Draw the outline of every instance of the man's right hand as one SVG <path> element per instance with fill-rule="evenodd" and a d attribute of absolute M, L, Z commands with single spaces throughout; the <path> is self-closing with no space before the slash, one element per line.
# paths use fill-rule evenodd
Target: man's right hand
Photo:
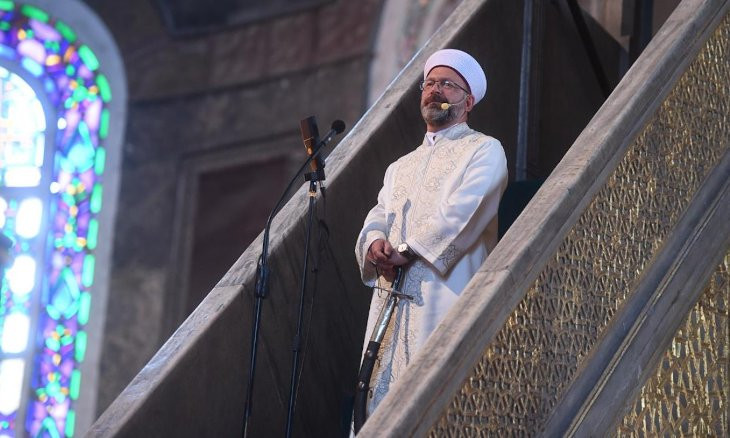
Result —
<path fill-rule="evenodd" d="M 368 250 L 367 259 L 379 272 L 379 273 L 389 281 L 393 281 L 395 274 L 394 266 L 391 259 L 396 252 L 388 241 L 384 239 L 376 239 L 370 246 Z"/>
<path fill-rule="evenodd" d="M 378 239 L 373 242 L 368 250 L 368 254 L 367 258 L 380 272 L 387 280 L 392 281 L 395 275 L 395 267 L 407 264 L 410 260 L 397 252 L 387 240 L 382 239 Z"/>
<path fill-rule="evenodd" d="M 383 268 L 391 268 L 392 264 L 390 261 L 391 255 L 393 254 L 394 250 L 390 242 L 384 239 L 378 239 L 373 241 L 369 248 L 367 257 L 370 262 L 376 266 Z"/>

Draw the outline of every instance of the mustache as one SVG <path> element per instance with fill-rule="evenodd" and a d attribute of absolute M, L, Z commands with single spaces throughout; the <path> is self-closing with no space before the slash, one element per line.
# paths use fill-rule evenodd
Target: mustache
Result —
<path fill-rule="evenodd" d="M 440 104 L 442 103 L 446 103 L 448 102 L 445 97 L 444 97 L 440 95 L 434 95 L 430 96 L 424 100 L 424 106 L 431 105 L 429 104 L 436 103 Z"/>

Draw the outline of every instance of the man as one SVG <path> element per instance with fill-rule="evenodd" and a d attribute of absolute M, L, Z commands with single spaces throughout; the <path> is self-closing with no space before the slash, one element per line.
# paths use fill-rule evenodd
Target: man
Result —
<path fill-rule="evenodd" d="M 497 243 L 497 211 L 501 195 L 507 183 L 506 157 L 499 141 L 469 128 L 466 123 L 469 113 L 485 95 L 487 83 L 483 70 L 475 59 L 463 51 L 448 49 L 435 52 L 425 63 L 421 99 L 421 111 L 427 130 L 423 143 L 412 152 L 402 157 L 388 167 L 376 206 L 367 215 L 355 249 L 364 283 L 375 288 L 369 315 L 366 344 L 387 295 L 380 292 L 390 287 L 395 267 L 404 266 L 406 270 L 400 291 L 411 298 L 399 301 L 381 346 L 380 357 L 370 383 L 371 389 L 368 410 L 372 412 L 434 329 L 457 299 L 470 279 Z"/>

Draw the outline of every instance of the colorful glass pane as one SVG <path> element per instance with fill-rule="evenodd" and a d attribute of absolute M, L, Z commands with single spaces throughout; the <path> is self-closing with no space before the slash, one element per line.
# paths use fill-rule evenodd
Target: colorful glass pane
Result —
<path fill-rule="evenodd" d="M 23 360 L 19 359 L 0 360 L 0 435 L 4 432 L 12 430 L 9 423 L 13 423 L 21 400 L 24 365 Z"/>
<path fill-rule="evenodd" d="M 41 104 L 32 88 L 19 76 L 10 72 L 4 68 L 0 67 L 0 186 L 15 187 L 34 187 L 40 184 L 45 144 L 45 118 Z"/>
<path fill-rule="evenodd" d="M 15 244 L 11 251 L 13 255 L 13 261 L 4 273 L 0 287 L 0 338 L 24 336 L 28 337 L 29 333 L 6 333 L 5 318 L 12 314 L 19 313 L 31 317 L 31 303 L 33 296 L 38 296 L 37 277 L 37 267 L 42 256 L 42 250 L 43 240 L 37 232 L 34 236 L 30 229 L 33 224 L 27 225 L 24 218 L 28 213 L 28 209 L 20 207 L 31 205 L 38 201 L 35 197 L 12 196 L 3 193 L 0 197 L 0 231 L 14 239 Z M 10 353 L 0 348 L 0 359 L 4 358 L 3 353 Z M 22 233 L 17 232 L 19 227 Z"/>
<path fill-rule="evenodd" d="M 25 121 L 20 116 L 24 110 L 30 117 L 38 117 L 40 105 L 32 89 L 19 77 L 0 67 L 0 150 L 4 187 L 0 183 L 0 232 L 13 237 L 15 244 L 11 250 L 13 257 L 9 267 L 3 273 L 0 285 L 0 436 L 15 436 L 21 414 L 18 410 L 24 393 L 23 378 L 29 371 L 28 352 L 32 347 L 31 337 L 32 305 L 33 298 L 39 295 L 37 267 L 42 257 L 44 236 L 40 236 L 40 219 L 42 204 L 40 199 L 31 195 L 30 191 L 38 191 L 39 187 L 22 187 L 27 186 L 39 186 L 44 144 L 43 121 Z M 33 178 L 23 177 L 21 172 L 28 168 Z M 19 181 L 31 181 L 31 184 L 14 184 Z M 34 134 L 40 137 L 40 141 L 32 142 Z M 13 108 L 13 99 L 20 104 Z M 40 127 L 33 134 L 33 126 Z M 24 142 L 32 144 L 25 148 Z M 19 172 L 13 176 L 12 170 Z M 40 118 L 44 117 L 41 109 Z"/>
<path fill-rule="evenodd" d="M 24 404 L 7 403 L 5 412 L 0 412 L 0 434 L 15 435 L 23 425 L 30 436 L 73 436 L 76 418 L 74 406 L 83 380 L 80 365 L 86 353 L 86 331 L 94 282 L 95 256 L 98 234 L 98 219 L 103 197 L 103 177 L 106 153 L 103 143 L 109 128 L 108 104 L 113 96 L 99 60 L 93 49 L 82 41 L 71 27 L 39 8 L 0 0 L 0 57 L 38 83 L 35 92 L 44 94 L 50 106 L 45 112 L 53 115 L 51 126 L 57 127 L 51 148 L 44 144 L 46 125 L 43 109 L 31 87 L 10 71 L 0 69 L 0 168 L 0 229 L 16 241 L 13 251 L 18 268 L 4 279 L 0 291 L 0 331 L 4 324 L 18 331 L 30 325 L 28 341 L 8 337 L 7 346 L 19 357 L 17 350 L 25 349 L 30 362 L 21 365 L 20 372 L 30 374 L 31 388 L 23 390 Z M 0 351 L 2 363 L 15 359 Z M 27 405 L 27 412 L 18 412 L 19 405 Z M 34 262 L 35 274 L 28 269 Z M 24 113 L 22 121 L 16 116 Z"/>

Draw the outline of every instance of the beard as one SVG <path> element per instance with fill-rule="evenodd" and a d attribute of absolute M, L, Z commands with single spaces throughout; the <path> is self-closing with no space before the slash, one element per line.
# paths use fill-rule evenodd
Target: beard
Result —
<path fill-rule="evenodd" d="M 425 122 L 430 125 L 436 127 L 444 126 L 455 120 L 457 115 L 455 111 L 459 105 L 453 105 L 445 110 L 441 108 L 441 103 L 447 102 L 446 99 L 432 98 L 421 106 L 421 113 Z"/>

